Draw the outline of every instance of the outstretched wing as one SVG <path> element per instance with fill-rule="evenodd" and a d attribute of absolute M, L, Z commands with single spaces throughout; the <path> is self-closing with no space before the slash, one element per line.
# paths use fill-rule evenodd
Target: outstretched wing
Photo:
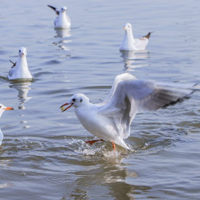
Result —
<path fill-rule="evenodd" d="M 99 112 L 105 115 L 115 122 L 116 130 L 121 138 L 127 138 L 130 134 L 130 125 L 135 116 L 136 113 L 146 110 L 152 111 L 169 105 L 175 103 L 188 96 L 191 92 L 193 91 L 189 89 L 185 89 L 175 88 L 171 86 L 159 85 L 152 81 L 134 80 L 126 80 L 118 83 L 115 91 L 110 98 L 105 104 L 100 107 Z"/>
<path fill-rule="evenodd" d="M 127 80 L 136 80 L 136 77 L 132 75 L 129 73 L 122 73 L 124 74 L 117 75 L 115 78 L 109 94 L 105 100 L 101 103 L 99 103 L 99 105 L 103 105 L 107 103 L 112 97 L 114 94 L 116 89 L 119 82 Z"/>
<path fill-rule="evenodd" d="M 50 5 L 46 5 L 51 8 L 55 11 L 58 16 L 59 14 L 59 10 L 57 8 Z"/>

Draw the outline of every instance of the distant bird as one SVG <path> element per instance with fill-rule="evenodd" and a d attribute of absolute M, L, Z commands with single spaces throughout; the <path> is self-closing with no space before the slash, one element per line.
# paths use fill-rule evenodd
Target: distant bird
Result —
<path fill-rule="evenodd" d="M 152 32 L 150 32 L 145 36 L 141 37 L 143 38 L 136 39 L 134 38 L 132 30 L 132 25 L 130 23 L 126 23 L 124 27 L 125 33 L 123 40 L 120 47 L 120 51 L 130 51 L 145 50 L 146 47 L 149 41 L 149 39 L 151 35 Z"/>
<path fill-rule="evenodd" d="M 7 110 L 13 110 L 13 108 L 11 107 L 7 107 L 2 104 L 0 104 L 0 117 L 1 117 L 4 111 Z M 1 131 L 0 129 L 0 146 L 1 146 L 3 139 L 4 136 L 2 132 Z"/>
<path fill-rule="evenodd" d="M 26 57 L 27 53 L 27 49 L 25 47 L 21 47 L 19 50 L 18 59 L 16 63 L 15 63 L 11 61 L 10 61 L 13 65 L 10 70 L 8 75 L 8 79 L 10 80 L 23 79 L 33 79 L 33 78 L 29 70 L 27 61 Z"/>
<path fill-rule="evenodd" d="M 95 136 L 97 136 L 101 140 L 85 141 L 88 143 L 92 144 L 97 141 L 111 141 L 114 149 L 116 149 L 115 144 L 118 144 L 126 149 L 130 149 L 124 141 L 130 134 L 130 126 L 132 121 L 137 113 L 144 111 L 154 111 L 167 106 L 175 103 L 187 97 L 194 90 L 190 89 L 180 88 L 176 88 L 170 85 L 160 84 L 153 82 L 155 81 L 141 80 L 137 80 L 132 74 L 126 73 L 120 75 L 116 76 L 115 80 L 113 84 L 110 92 L 106 100 L 100 103 L 95 104 L 91 103 L 88 97 L 83 94 L 79 93 L 73 95 L 69 100 L 69 101 L 61 106 L 61 110 L 64 112 L 72 106 L 76 107 L 75 108 L 75 112 L 80 122 L 84 128 Z"/>
<path fill-rule="evenodd" d="M 67 7 L 63 6 L 60 10 L 60 11 L 56 8 L 50 5 L 47 6 L 51 8 L 56 12 L 57 16 L 58 15 L 55 20 L 54 23 L 54 27 L 57 29 L 69 29 L 71 26 L 71 21 L 67 14 Z"/>

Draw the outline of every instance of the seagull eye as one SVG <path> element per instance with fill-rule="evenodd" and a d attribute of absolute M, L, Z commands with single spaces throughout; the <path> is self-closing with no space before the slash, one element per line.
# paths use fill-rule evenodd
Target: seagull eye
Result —
<path fill-rule="evenodd" d="M 84 100 L 81 98 L 80 101 L 81 102 Z"/>
<path fill-rule="evenodd" d="M 21 50 L 19 50 L 19 53 L 21 53 Z"/>
<path fill-rule="evenodd" d="M 74 98 L 71 100 L 74 102 L 77 100 Z"/>

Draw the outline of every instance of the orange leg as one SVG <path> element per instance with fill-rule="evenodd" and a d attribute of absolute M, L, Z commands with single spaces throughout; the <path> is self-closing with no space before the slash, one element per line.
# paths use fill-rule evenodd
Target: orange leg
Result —
<path fill-rule="evenodd" d="M 114 151 L 116 151 L 116 146 L 114 142 L 112 140 L 112 143 Z"/>
<path fill-rule="evenodd" d="M 90 143 L 88 144 L 92 145 L 96 142 L 101 141 L 105 141 L 102 139 L 99 139 L 95 140 L 85 141 L 85 143 Z"/>

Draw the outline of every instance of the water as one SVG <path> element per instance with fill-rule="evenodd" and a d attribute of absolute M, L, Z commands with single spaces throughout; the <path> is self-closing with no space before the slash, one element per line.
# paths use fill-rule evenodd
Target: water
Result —
<path fill-rule="evenodd" d="M 196 0 L 158 1 L 98 1 L 61 1 L 57 2 L 44 0 L 34 2 L 22 0 L 18 2 L 1 0 L 0 24 L 1 28 L 0 37 L 0 78 L 1 103 L 14 107 L 14 111 L 5 112 L 1 119 L 1 129 L 4 134 L 3 146 L 0 150 L 0 199 L 63 199 L 96 199 L 100 200 L 115 199 L 119 200 L 134 199 L 199 199 L 200 194 L 199 155 L 200 136 L 199 131 L 200 126 L 199 93 L 194 93 L 191 99 L 171 107 L 155 112 L 138 114 L 132 124 L 131 129 L 131 135 L 126 141 L 134 151 L 127 151 L 119 147 L 116 155 L 112 150 L 112 145 L 108 143 L 98 143 L 92 146 L 88 145 L 83 141 L 94 138 L 79 123 L 72 108 L 62 114 L 59 108 L 74 93 L 81 92 L 89 96 L 92 102 L 98 102 L 104 99 L 108 93 L 115 76 L 127 70 L 139 79 L 151 79 L 162 82 L 175 83 L 191 85 L 200 81 L 199 66 L 200 62 L 199 15 L 200 2 Z M 118 50 L 124 34 L 123 25 L 127 22 L 132 23 L 135 37 L 140 37 L 154 30 L 146 51 L 137 54 L 123 55 Z M 11 65 L 8 60 L 16 61 L 19 47 L 24 46 L 28 49 L 28 63 L 35 80 L 30 83 L 7 82 L 6 77 Z M 72 22 L 72 29 L 67 32 L 56 32 L 53 28 L 54 12 L 48 8 L 47 4 L 59 7 L 66 5 Z"/>

